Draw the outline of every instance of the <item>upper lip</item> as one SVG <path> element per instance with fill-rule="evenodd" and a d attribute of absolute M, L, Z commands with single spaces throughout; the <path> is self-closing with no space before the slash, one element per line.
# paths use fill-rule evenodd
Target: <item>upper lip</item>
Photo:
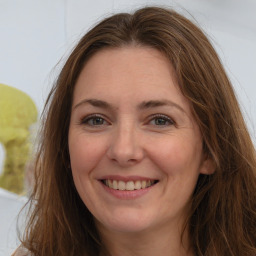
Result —
<path fill-rule="evenodd" d="M 107 176 L 103 176 L 98 179 L 101 180 L 114 180 L 127 182 L 130 181 L 142 181 L 146 180 L 146 181 L 150 180 L 148 181 L 154 181 L 159 179 L 149 177 L 141 176 L 128 176 L 112 175 L 105 175 Z"/>

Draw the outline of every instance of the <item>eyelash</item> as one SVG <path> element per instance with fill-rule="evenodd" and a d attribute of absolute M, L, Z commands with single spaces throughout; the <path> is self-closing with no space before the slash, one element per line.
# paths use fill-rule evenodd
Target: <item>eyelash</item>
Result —
<path fill-rule="evenodd" d="M 105 124 L 89 124 L 90 121 L 95 121 L 97 118 L 103 120 L 101 121 L 109 123 L 110 122 L 106 121 L 105 117 L 101 116 L 103 115 L 97 114 L 91 114 L 93 115 L 86 116 L 86 117 L 81 119 L 80 124 L 91 126 L 101 126 Z"/>
<path fill-rule="evenodd" d="M 164 126 L 173 125 L 175 124 L 174 120 L 167 116 L 162 114 L 155 114 L 151 116 L 150 115 L 150 119 L 149 122 L 153 121 L 157 121 L 155 120 L 160 119 L 164 121 L 164 122 L 168 122 L 168 124 L 156 124 L 156 123 L 153 125 L 160 126 Z"/>
<path fill-rule="evenodd" d="M 87 125 L 93 127 L 99 127 L 107 124 L 104 124 L 105 121 L 108 125 L 109 123 L 105 117 L 99 114 L 92 114 L 88 116 L 85 116 L 87 117 L 81 119 L 80 124 Z M 163 127 L 170 125 L 175 125 L 175 124 L 174 120 L 167 116 L 162 114 L 155 114 L 151 116 L 150 115 L 149 121 L 146 122 L 150 124 L 153 121 L 157 122 L 155 121 L 158 119 L 160 119 L 165 122 L 164 124 L 157 124 L 155 123 L 151 125 L 160 126 L 165 126 Z M 91 124 L 88 122 L 93 121 L 94 121 L 97 119 L 102 119 L 100 120 L 104 123 L 98 124 Z M 167 121 L 168 124 L 166 124 Z"/>

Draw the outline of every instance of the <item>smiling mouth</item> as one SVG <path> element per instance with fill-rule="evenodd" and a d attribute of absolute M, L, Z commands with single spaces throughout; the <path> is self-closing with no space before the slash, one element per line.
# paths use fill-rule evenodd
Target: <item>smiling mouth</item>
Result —
<path fill-rule="evenodd" d="M 100 181 L 106 186 L 112 189 L 116 190 L 127 191 L 131 191 L 143 189 L 150 187 L 158 183 L 158 180 L 145 180 L 139 181 L 141 180 L 133 181 L 127 181 L 127 182 L 119 180 L 114 180 L 106 179 Z"/>

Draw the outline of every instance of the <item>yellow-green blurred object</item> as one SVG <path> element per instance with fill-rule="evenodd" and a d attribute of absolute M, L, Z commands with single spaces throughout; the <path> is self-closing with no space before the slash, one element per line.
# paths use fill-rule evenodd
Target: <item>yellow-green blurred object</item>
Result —
<path fill-rule="evenodd" d="M 0 177 L 0 186 L 6 189 L 19 194 L 23 192 L 24 186 L 24 169 L 29 156 L 31 143 L 29 141 L 29 127 L 37 121 L 37 109 L 32 99 L 25 93 L 15 88 L 0 83 L 0 140 L 5 150 L 5 157 L 3 173 Z"/>

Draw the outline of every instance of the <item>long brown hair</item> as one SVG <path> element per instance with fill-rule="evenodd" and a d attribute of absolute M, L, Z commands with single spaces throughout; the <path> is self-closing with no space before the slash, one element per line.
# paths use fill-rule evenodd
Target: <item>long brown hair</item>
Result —
<path fill-rule="evenodd" d="M 36 180 L 35 187 L 30 199 L 31 203 L 31 214 L 22 244 L 26 248 L 35 256 L 45 256 L 98 255 L 103 246 L 94 224 L 93 217 L 80 198 L 74 186 L 69 163 L 68 140 L 68 134 L 73 92 L 78 77 L 86 61 L 94 54 L 104 48 L 111 47 L 121 47 L 131 44 L 156 48 L 167 56 L 176 71 L 180 88 L 185 97 L 191 102 L 192 110 L 202 133 L 205 154 L 213 160 L 216 168 L 213 175 L 200 175 L 192 200 L 192 207 L 186 224 L 189 230 L 191 243 L 196 255 L 205 256 L 248 256 L 256 255 L 256 169 L 255 150 L 244 121 L 231 85 L 215 51 L 202 31 L 190 21 L 174 11 L 156 7 L 145 7 L 132 14 L 117 14 L 105 19 L 88 32 L 80 41 L 67 60 L 47 100 L 44 115 L 41 143 L 38 153 L 36 169 Z"/>

